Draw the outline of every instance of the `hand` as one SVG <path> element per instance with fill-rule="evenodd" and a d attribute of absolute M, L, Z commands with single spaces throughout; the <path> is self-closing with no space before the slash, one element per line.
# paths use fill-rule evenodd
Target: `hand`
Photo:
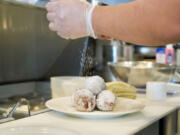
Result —
<path fill-rule="evenodd" d="M 94 33 L 94 31 L 92 27 L 92 20 L 91 18 L 94 7 L 89 3 L 84 0 L 55 0 L 50 2 L 46 5 L 46 6 L 48 13 L 47 12 L 47 17 L 50 22 L 49 27 L 52 31 L 56 31 L 58 35 L 64 38 L 69 39 L 74 39 L 83 37 L 87 36 L 96 37 Z"/>

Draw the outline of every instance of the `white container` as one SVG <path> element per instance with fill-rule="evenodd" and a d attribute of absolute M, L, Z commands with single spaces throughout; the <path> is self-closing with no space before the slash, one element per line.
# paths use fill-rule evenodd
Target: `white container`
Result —
<path fill-rule="evenodd" d="M 180 66 L 180 49 L 178 48 L 176 52 L 176 65 L 179 66 Z"/>
<path fill-rule="evenodd" d="M 156 51 L 156 63 L 165 64 L 166 62 L 166 54 L 165 56 L 166 52 L 166 49 L 164 48 L 157 48 Z"/>
<path fill-rule="evenodd" d="M 165 100 L 167 96 L 166 83 L 164 82 L 148 82 L 146 85 L 146 97 L 150 100 L 156 101 L 160 101 Z"/>
<path fill-rule="evenodd" d="M 51 84 L 52 98 L 62 97 L 67 96 L 71 96 L 73 91 L 75 90 L 83 87 L 86 77 L 79 77 L 75 76 L 77 77 L 71 76 L 64 76 L 60 77 L 52 77 L 51 80 Z"/>

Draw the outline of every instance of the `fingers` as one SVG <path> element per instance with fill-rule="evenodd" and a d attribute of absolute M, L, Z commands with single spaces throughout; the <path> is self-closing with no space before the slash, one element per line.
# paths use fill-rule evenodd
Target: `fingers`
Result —
<path fill-rule="evenodd" d="M 81 37 L 86 36 L 88 35 L 86 25 L 85 13 L 87 9 L 90 9 L 91 5 L 87 5 L 86 3 L 83 3 L 79 0 L 51 0 L 48 4 L 47 2 L 46 8 L 48 12 L 47 13 L 47 18 L 49 21 L 49 29 L 56 32 L 58 35 L 66 39 L 73 39 Z"/>
<path fill-rule="evenodd" d="M 47 18 L 48 20 L 53 22 L 56 17 L 56 14 L 51 12 L 49 13 L 47 13 Z"/>
<path fill-rule="evenodd" d="M 57 31 L 57 29 L 54 23 L 50 23 L 49 25 L 49 29 L 53 31 Z"/>
<path fill-rule="evenodd" d="M 47 3 L 46 8 L 48 12 L 47 15 L 47 19 L 48 19 L 50 23 L 49 24 L 49 29 L 53 31 L 58 31 L 58 29 L 57 25 L 58 27 L 57 22 L 58 18 L 56 14 L 56 10 L 55 12 L 57 6 L 58 6 L 57 2 L 55 1 Z"/>
<path fill-rule="evenodd" d="M 52 11 L 53 8 L 51 2 L 49 2 L 46 4 L 46 8 L 48 12 L 52 12 L 53 10 Z"/>
<path fill-rule="evenodd" d="M 53 12 L 56 8 L 57 5 L 57 1 L 52 1 L 54 2 L 49 2 L 46 4 L 46 8 L 48 12 Z"/>

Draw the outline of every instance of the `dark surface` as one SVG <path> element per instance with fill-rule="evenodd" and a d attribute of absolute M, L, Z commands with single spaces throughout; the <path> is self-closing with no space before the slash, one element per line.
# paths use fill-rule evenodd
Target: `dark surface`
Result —
<path fill-rule="evenodd" d="M 48 26 L 48 22 L 46 18 L 46 10 L 41 8 L 37 8 L 27 7 L 21 5 L 15 4 L 0 3 L 0 66 L 0 84 L 13 83 L 28 81 L 33 81 L 49 79 L 51 76 L 70 75 L 77 76 L 82 74 L 82 67 L 83 63 L 82 56 L 82 51 L 87 48 L 88 38 L 84 38 L 75 40 L 67 40 L 63 39 L 56 35 L 56 33 L 49 30 Z"/>

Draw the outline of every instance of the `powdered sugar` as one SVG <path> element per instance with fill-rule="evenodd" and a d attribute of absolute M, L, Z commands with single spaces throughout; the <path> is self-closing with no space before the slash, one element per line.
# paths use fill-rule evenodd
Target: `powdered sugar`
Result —
<path fill-rule="evenodd" d="M 74 107 L 79 111 L 92 111 L 95 107 L 95 103 L 96 105 L 95 101 L 95 97 L 91 91 L 86 89 L 80 89 L 78 90 L 77 90 L 73 93 L 72 98 L 72 102 Z"/>
<path fill-rule="evenodd" d="M 111 111 L 113 108 L 115 104 L 115 100 L 116 98 L 114 94 L 110 91 L 109 90 L 105 90 L 101 92 L 97 97 L 96 102 L 97 108 L 103 111 Z"/>
<path fill-rule="evenodd" d="M 83 89 L 79 89 L 73 92 L 71 99 L 72 101 L 72 105 L 77 109 L 75 110 L 82 111 L 87 111 L 89 112 L 94 110 L 94 109 L 96 105 L 98 109 L 102 111 L 109 111 L 113 110 L 113 108 L 115 104 L 116 97 L 115 96 L 111 91 L 107 90 L 104 89 L 106 89 L 106 85 L 104 81 L 104 79 L 99 76 L 94 76 L 87 78 L 85 82 L 84 87 Z"/>
<path fill-rule="evenodd" d="M 94 77 L 89 77 L 85 82 L 84 87 L 85 89 L 89 89 L 94 95 L 96 95 L 101 92 L 101 91 L 106 89 L 106 85 L 104 81 L 104 79 L 99 76 L 92 76 Z"/>

